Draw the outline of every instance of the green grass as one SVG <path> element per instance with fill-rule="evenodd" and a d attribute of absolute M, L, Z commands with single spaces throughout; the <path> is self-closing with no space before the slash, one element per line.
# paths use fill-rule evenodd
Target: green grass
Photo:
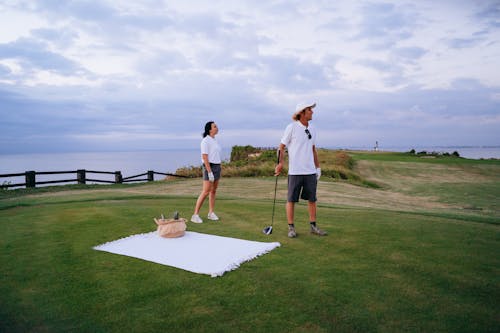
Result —
<path fill-rule="evenodd" d="M 491 212 L 500 211 L 500 187 L 494 183 L 481 183 L 477 184 L 461 183 L 454 183 L 450 184 L 439 184 L 432 186 L 427 185 L 415 187 L 415 192 L 421 194 L 438 194 L 443 202 L 447 202 L 452 203 L 461 201 L 463 205 L 463 209 L 469 210 L 482 211 L 487 211 Z"/>
<path fill-rule="evenodd" d="M 498 170 L 496 166 L 465 162 L 457 167 L 431 168 L 429 164 L 363 159 L 368 164 L 360 168 L 361 176 L 381 180 L 388 187 L 379 190 L 327 182 L 321 184 L 323 191 L 354 193 L 412 193 L 423 196 L 430 195 L 451 206 L 444 210 L 393 210 L 366 207 L 354 200 L 358 205 L 340 205 L 324 196 L 318 207 L 318 224 L 330 233 L 327 237 L 319 238 L 308 234 L 306 204 L 300 203 L 296 209 L 296 227 L 300 237 L 287 239 L 283 197 L 278 197 L 274 233 L 269 237 L 260 231 L 271 222 L 273 179 L 254 179 L 252 189 L 246 179 L 223 179 L 217 204 L 220 223 L 188 224 L 188 230 L 258 241 L 278 241 L 282 246 L 218 278 L 214 278 L 128 257 L 92 250 L 93 246 L 133 234 L 148 232 L 156 229 L 152 217 L 178 210 L 184 218 L 190 215 L 200 186 L 196 179 L 137 185 L 78 187 L 55 187 L 36 190 L 5 191 L 0 199 L 0 332 L 50 332 L 81 331 L 104 332 L 236 332 L 498 332 L 500 328 L 500 273 L 498 209 Z M 463 174 L 483 176 L 476 182 L 462 182 Z M 248 192 L 244 198 L 237 196 L 243 185 Z M 457 208 L 467 203 L 472 206 L 467 209 Z M 206 214 L 206 203 L 201 214 Z"/>
<path fill-rule="evenodd" d="M 407 162 L 432 163 L 445 164 L 479 164 L 500 165 L 500 159 L 483 159 L 477 160 L 451 156 L 441 156 L 420 155 L 400 152 L 370 151 L 346 151 L 352 156 L 355 161 L 362 160 L 394 161 Z"/>

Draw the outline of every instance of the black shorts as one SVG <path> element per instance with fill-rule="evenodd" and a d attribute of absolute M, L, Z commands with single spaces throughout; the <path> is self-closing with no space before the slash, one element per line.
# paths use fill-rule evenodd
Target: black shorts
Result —
<path fill-rule="evenodd" d="M 288 202 L 299 202 L 299 197 L 304 200 L 308 200 L 310 202 L 316 202 L 317 200 L 316 194 L 317 184 L 317 177 L 315 173 L 310 175 L 288 175 Z"/>
<path fill-rule="evenodd" d="M 210 163 L 211 170 L 214 175 L 214 180 L 219 180 L 221 176 L 221 164 L 216 164 Z M 207 181 L 209 180 L 207 171 L 204 164 L 202 165 L 203 173 L 203 179 Z"/>

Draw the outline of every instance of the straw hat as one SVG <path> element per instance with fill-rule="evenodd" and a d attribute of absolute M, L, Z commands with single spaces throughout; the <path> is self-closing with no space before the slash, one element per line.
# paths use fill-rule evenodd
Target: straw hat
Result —
<path fill-rule="evenodd" d="M 293 120 L 298 120 L 298 117 L 301 112 L 308 107 L 313 108 L 316 106 L 316 103 L 312 103 L 301 103 L 297 104 L 296 109 L 295 107 L 295 112 L 292 117 Z"/>

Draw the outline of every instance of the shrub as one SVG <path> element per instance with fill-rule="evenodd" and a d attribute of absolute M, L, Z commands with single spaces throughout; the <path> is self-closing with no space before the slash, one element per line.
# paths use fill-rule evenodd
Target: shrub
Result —
<path fill-rule="evenodd" d="M 233 146 L 232 148 L 230 160 L 232 162 L 243 160 L 248 160 L 250 154 L 258 153 L 258 149 L 252 146 L 248 145 L 246 146 Z"/>
<path fill-rule="evenodd" d="M 245 165 L 237 165 L 233 163 L 224 164 L 222 168 L 222 173 L 224 177 L 266 177 L 273 176 L 275 168 L 275 163 L 271 162 L 256 162 L 252 163 L 249 163 Z M 288 169 L 283 168 L 282 174 L 286 174 Z"/>
<path fill-rule="evenodd" d="M 256 148 L 249 145 L 245 146 L 233 146 L 231 153 L 231 161 L 222 163 L 222 177 L 270 177 L 274 175 L 277 157 L 275 148 Z M 372 187 L 378 187 L 378 185 L 364 180 L 354 171 L 355 163 L 354 159 L 345 151 L 335 151 L 323 149 L 318 149 L 318 157 L 322 170 L 322 179 L 326 179 L 347 181 L 354 184 Z M 191 166 L 178 169 L 176 174 L 193 178 L 202 176 L 202 167 Z M 286 153 L 284 159 L 285 163 L 282 171 L 282 175 L 288 174 L 287 162 L 288 156 Z"/>
<path fill-rule="evenodd" d="M 202 177 L 202 167 L 200 166 L 192 166 L 188 167 L 184 167 L 177 169 L 175 173 L 178 175 L 187 177 L 192 178 Z"/>
<path fill-rule="evenodd" d="M 269 148 L 262 151 L 260 156 L 258 158 L 259 161 L 271 161 L 275 163 L 276 163 L 277 159 L 277 150 Z"/>
<path fill-rule="evenodd" d="M 343 151 L 338 151 L 340 152 L 336 152 L 335 157 L 334 164 L 342 167 L 349 170 L 353 170 L 355 162 L 354 161 L 350 155 Z"/>

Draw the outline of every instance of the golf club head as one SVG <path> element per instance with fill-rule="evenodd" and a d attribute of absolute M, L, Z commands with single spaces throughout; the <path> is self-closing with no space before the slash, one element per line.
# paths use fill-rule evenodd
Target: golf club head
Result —
<path fill-rule="evenodd" d="M 263 232 L 264 234 L 268 235 L 272 234 L 273 227 L 271 226 L 269 226 L 265 228 L 264 227 Z"/>

